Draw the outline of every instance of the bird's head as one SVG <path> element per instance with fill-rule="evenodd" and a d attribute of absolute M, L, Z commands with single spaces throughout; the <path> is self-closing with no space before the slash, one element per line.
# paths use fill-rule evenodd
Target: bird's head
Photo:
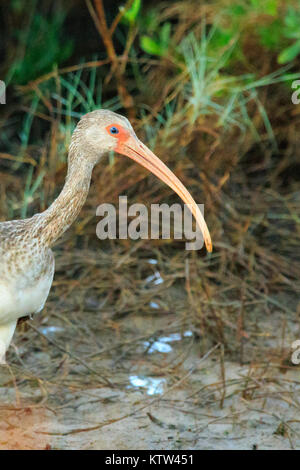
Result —
<path fill-rule="evenodd" d="M 150 171 L 174 190 L 189 207 L 195 218 L 202 232 L 206 247 L 210 253 L 212 250 L 212 244 L 209 232 L 203 216 L 194 200 L 186 188 L 164 163 L 147 147 L 138 139 L 129 121 L 124 117 L 111 111 L 101 109 L 89 113 L 83 116 L 79 122 L 74 132 L 70 149 L 70 155 L 79 155 L 89 161 L 92 166 L 98 163 L 101 157 L 110 151 L 114 151 L 130 158 Z"/>

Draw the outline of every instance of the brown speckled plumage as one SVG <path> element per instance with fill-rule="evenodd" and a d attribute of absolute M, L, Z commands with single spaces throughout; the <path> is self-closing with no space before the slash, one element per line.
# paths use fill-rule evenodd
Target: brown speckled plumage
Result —
<path fill-rule="evenodd" d="M 68 157 L 68 172 L 64 187 L 58 197 L 47 210 L 28 219 L 22 220 L 16 220 L 0 223 L 0 362 L 4 361 L 5 352 L 11 340 L 18 318 L 41 311 L 44 306 L 52 284 L 54 273 L 54 258 L 51 247 L 60 236 L 68 229 L 79 213 L 87 197 L 93 168 L 105 152 L 112 150 L 115 142 L 104 130 L 104 126 L 117 122 L 131 131 L 131 126 L 127 119 L 112 112 L 104 110 L 98 110 L 84 116 L 79 122 L 73 134 Z"/>
<path fill-rule="evenodd" d="M 5 222 L 0 223 L 0 363 L 4 361 L 6 351 L 12 338 L 18 318 L 41 311 L 46 301 L 52 284 L 54 272 L 54 258 L 51 248 L 58 238 L 68 229 L 79 213 L 88 195 L 93 168 L 105 153 L 114 150 L 131 158 L 154 173 L 176 191 L 185 202 L 191 204 L 193 213 L 204 233 L 208 249 L 212 249 L 208 230 L 199 209 L 186 189 L 180 182 L 158 158 L 138 140 L 128 120 L 124 117 L 107 110 L 98 110 L 87 114 L 81 118 L 73 134 L 68 157 L 68 171 L 65 184 L 60 194 L 47 210 L 28 219 Z M 116 135 L 110 129 L 117 129 Z"/>

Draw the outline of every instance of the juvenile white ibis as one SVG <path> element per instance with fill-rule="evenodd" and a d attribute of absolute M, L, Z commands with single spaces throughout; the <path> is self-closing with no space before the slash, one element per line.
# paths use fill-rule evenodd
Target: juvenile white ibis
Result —
<path fill-rule="evenodd" d="M 107 152 L 113 151 L 129 157 L 149 170 L 174 190 L 191 209 L 202 232 L 207 250 L 212 251 L 211 238 L 205 221 L 196 203 L 185 187 L 160 159 L 153 154 L 137 137 L 129 121 L 124 117 L 108 110 L 96 110 L 82 117 L 73 134 L 68 157 L 68 170 L 65 184 L 60 194 L 48 209 L 27 219 L 9 221 L 0 223 L 0 362 L 5 363 L 5 355 L 15 330 L 18 318 L 40 312 L 43 308 L 52 284 L 54 272 L 54 256 L 50 248 L 62 234 L 67 230 L 78 215 L 87 197 L 93 168 Z"/>

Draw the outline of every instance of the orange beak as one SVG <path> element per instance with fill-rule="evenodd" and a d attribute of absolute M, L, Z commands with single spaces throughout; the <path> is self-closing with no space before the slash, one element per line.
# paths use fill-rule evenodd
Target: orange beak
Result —
<path fill-rule="evenodd" d="M 160 159 L 141 142 L 136 137 L 129 134 L 124 138 L 119 139 L 118 144 L 115 150 L 119 153 L 127 156 L 150 171 L 164 182 L 178 194 L 185 204 L 187 204 L 195 218 L 203 235 L 204 241 L 208 252 L 212 252 L 212 243 L 209 231 L 203 216 L 199 208 L 189 192 L 176 176 L 172 172 Z"/>

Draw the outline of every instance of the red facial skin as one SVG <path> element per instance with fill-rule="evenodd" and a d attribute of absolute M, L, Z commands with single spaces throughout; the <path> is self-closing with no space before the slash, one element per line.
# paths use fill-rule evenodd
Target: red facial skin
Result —
<path fill-rule="evenodd" d="M 118 124 L 112 124 L 104 128 L 107 130 L 108 134 L 115 138 L 118 141 L 116 146 L 115 149 L 116 152 L 120 152 L 122 144 L 123 144 L 128 140 L 130 136 L 130 132 L 129 131 L 124 129 L 123 127 Z M 116 134 L 112 134 L 109 130 L 113 127 L 117 128 L 119 132 Z"/>

